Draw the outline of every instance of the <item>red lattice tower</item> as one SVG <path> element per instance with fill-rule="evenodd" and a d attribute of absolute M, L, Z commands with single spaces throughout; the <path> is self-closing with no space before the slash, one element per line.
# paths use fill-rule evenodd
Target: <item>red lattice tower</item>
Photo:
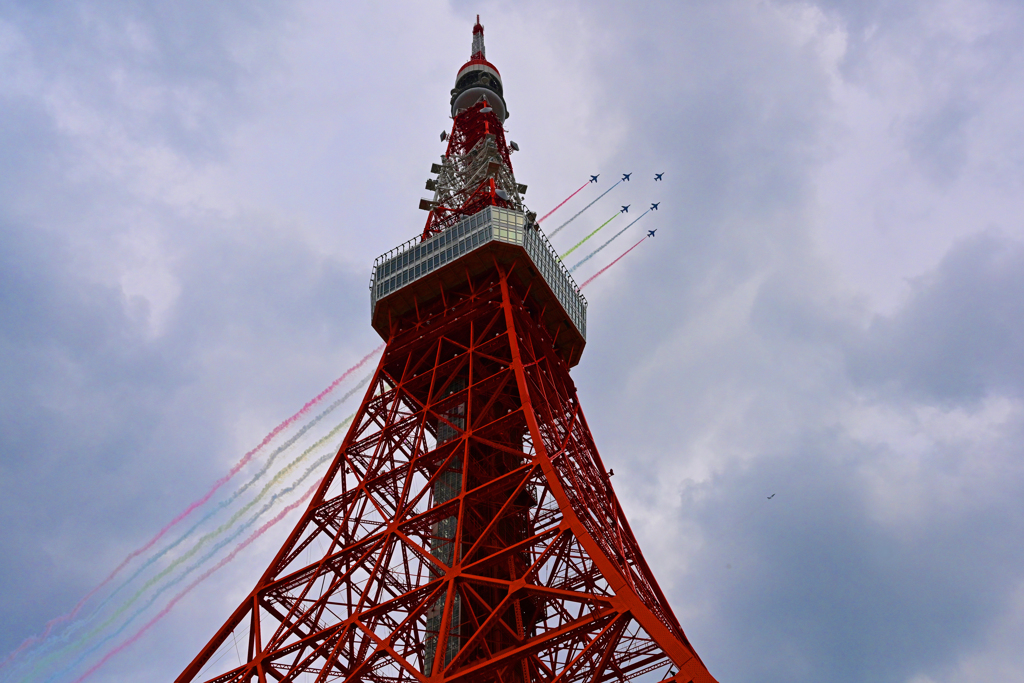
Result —
<path fill-rule="evenodd" d="M 460 216 L 438 233 L 414 239 L 377 259 L 371 284 L 372 324 L 388 344 L 352 425 L 311 504 L 253 590 L 177 680 L 246 681 L 493 682 L 497 683 L 638 681 L 715 682 L 685 636 L 641 554 L 591 437 L 569 372 L 585 346 L 585 299 L 521 206 L 492 203 Z M 482 26 L 473 35 L 482 59 Z"/>

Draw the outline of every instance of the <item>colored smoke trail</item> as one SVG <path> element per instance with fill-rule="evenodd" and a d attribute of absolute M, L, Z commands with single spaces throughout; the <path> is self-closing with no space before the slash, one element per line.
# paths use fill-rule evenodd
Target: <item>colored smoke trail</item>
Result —
<path fill-rule="evenodd" d="M 583 185 L 541 218 L 536 222 L 540 223 L 550 216 L 556 211 L 560 208 L 573 197 L 585 188 L 591 183 L 589 181 Z"/>
<path fill-rule="evenodd" d="M 134 580 L 168 552 L 179 545 L 198 528 L 232 503 L 261 478 L 270 468 L 278 455 L 287 450 L 306 433 L 360 389 L 367 384 L 373 372 L 362 379 L 342 397 L 336 400 L 308 423 L 287 441 L 277 448 L 258 472 L 230 496 L 208 512 L 175 541 L 150 558 L 122 583 L 95 608 L 90 616 L 74 624 L 57 639 L 54 643 L 67 642 L 76 633 L 95 621 L 100 616 L 100 611 Z M 241 515 L 236 512 L 229 524 L 220 526 L 216 531 L 201 538 L 188 553 L 147 583 L 133 598 L 102 625 L 79 640 L 89 637 L 108 625 L 112 619 L 122 612 L 147 588 L 173 568 L 192 555 L 213 535 L 221 533 Z M 252 501 L 242 508 L 242 513 L 264 496 L 270 487 L 326 440 L 334 436 L 340 428 L 349 422 L 353 416 L 349 416 L 343 422 L 305 451 L 276 475 Z"/>
<path fill-rule="evenodd" d="M 620 215 L 621 215 L 621 212 L 617 212 L 612 217 L 603 223 L 593 231 L 560 256 L 562 260 L 591 238 L 599 231 L 609 223 Z"/>
<path fill-rule="evenodd" d="M 589 260 L 609 245 L 613 241 L 651 211 L 648 209 L 603 244 L 585 257 L 569 269 L 569 273 L 573 272 L 584 263 Z"/>
<path fill-rule="evenodd" d="M 152 538 L 144 545 L 132 552 L 98 585 L 87 593 L 68 613 L 48 621 L 42 633 L 26 639 L 0 663 L 0 671 L 18 655 L 26 649 L 47 639 L 55 627 L 74 619 L 88 601 L 115 578 L 132 560 L 147 551 L 175 526 L 196 509 L 204 504 L 225 484 L 236 474 L 265 446 L 277 435 L 307 413 L 354 372 L 361 367 L 372 357 L 383 349 L 383 343 L 346 371 L 312 399 L 307 402 L 299 411 L 276 427 L 254 448 L 244 455 L 228 473 L 216 481 L 206 494 L 192 503 L 168 523 Z"/>
<path fill-rule="evenodd" d="M 350 423 L 355 414 L 345 418 L 328 433 L 306 449 L 301 455 L 275 475 L 257 496 L 234 514 L 232 518 L 213 531 L 205 535 L 195 543 L 191 549 L 149 580 L 130 597 L 111 615 L 103 622 L 71 644 L 44 658 L 35 666 L 35 671 L 56 659 L 64 651 L 76 649 L 111 625 L 117 618 L 136 602 L 154 585 L 175 569 L 197 553 L 205 543 L 227 530 L 297 466 L 309 455 L 334 438 L 338 432 Z M 333 450 L 322 456 L 308 468 L 295 483 L 272 496 L 271 500 L 261 510 L 251 517 L 233 534 L 218 544 L 201 559 L 188 568 L 182 575 L 163 587 L 118 630 L 115 635 L 153 603 L 158 596 L 210 559 L 217 551 L 250 526 L 273 505 L 277 499 L 293 490 L 333 454 Z M 77 631 L 96 619 L 92 617 L 79 626 Z M 88 651 L 95 651 L 96 646 Z"/>
<path fill-rule="evenodd" d="M 565 227 L 588 209 L 623 181 L 620 179 L 607 190 L 595 199 L 589 204 L 568 220 L 557 228 L 551 233 L 547 235 L 550 240 L 552 238 Z"/>
<path fill-rule="evenodd" d="M 182 573 L 162 586 L 142 605 L 138 608 L 115 630 L 84 651 L 75 659 L 61 670 L 45 679 L 48 683 L 71 671 L 93 653 L 120 634 L 146 610 L 155 603 L 162 594 L 182 581 L 250 527 L 265 513 L 273 507 L 278 499 L 292 492 L 325 462 L 336 457 L 333 449 L 319 458 L 307 468 L 299 478 L 287 487 L 276 493 L 272 497 L 262 508 L 251 516 L 231 534 L 217 543 L 201 558 L 187 567 Z M 110 619 L 68 648 L 75 648 L 83 646 L 84 642 L 95 635 L 109 624 Z M 37 665 L 30 676 L 35 674 L 40 668 L 51 661 L 56 657 L 56 653 Z M 234 552 L 216 565 L 221 566 L 236 554 Z M 207 572 L 202 576 L 208 576 L 211 572 Z M 131 600 L 135 600 L 138 596 L 133 596 Z"/>
<path fill-rule="evenodd" d="M 580 285 L 580 289 L 584 288 L 591 282 L 614 265 L 616 263 L 647 239 L 647 236 L 644 237 L 628 249 L 622 254 L 610 263 L 601 269 L 582 284 Z"/>
<path fill-rule="evenodd" d="M 243 515 L 251 509 L 277 484 L 286 477 L 309 455 L 335 436 L 340 430 L 350 423 L 353 416 L 350 416 L 334 427 L 331 431 L 308 448 L 304 452 L 275 475 L 256 496 L 233 514 L 229 519 L 214 530 L 204 535 L 185 553 L 176 559 L 159 573 L 150 579 L 128 600 L 111 615 L 108 620 L 94 630 L 90 636 L 107 626 L 125 611 L 150 588 L 179 566 L 192 557 L 209 541 L 231 528 Z"/>
<path fill-rule="evenodd" d="M 103 656 L 97 663 L 76 679 L 73 683 L 80 683 L 104 666 L 106 662 L 141 638 L 148 630 L 170 612 L 176 604 L 197 586 L 216 571 L 234 559 L 236 555 L 280 521 L 290 512 L 300 505 L 316 491 L 322 480 L 316 482 L 297 500 L 283 509 L 277 516 L 267 522 L 245 540 L 235 547 L 232 551 L 215 565 L 208 569 L 174 597 L 163 607 L 161 611 L 131 636 Z"/>
<path fill-rule="evenodd" d="M 216 481 L 207 493 L 192 503 L 170 521 L 152 538 L 144 545 L 129 554 L 101 583 L 91 590 L 67 613 L 49 621 L 40 635 L 30 637 L 24 641 L 0 663 L 0 669 L 4 668 L 10 661 L 27 648 L 46 639 L 56 625 L 72 620 L 83 607 L 85 603 L 117 576 L 134 558 L 149 550 L 155 544 L 171 529 L 196 509 L 204 504 L 225 484 L 236 474 L 265 446 L 278 434 L 303 416 L 356 370 L 364 365 L 370 358 L 383 349 L 383 343 L 334 380 L 331 384 L 303 406 L 299 411 L 276 427 L 254 448 L 244 455 L 228 473 Z"/>
<path fill-rule="evenodd" d="M 324 418 L 369 382 L 372 373 L 365 377 L 349 391 L 330 405 L 274 451 L 261 468 L 244 484 L 214 508 L 209 511 L 175 541 L 150 558 L 98 605 L 94 611 L 95 615 L 118 594 L 118 593 L 168 552 L 176 547 L 192 534 L 198 528 L 236 500 L 247 490 L 266 474 L 278 456 L 289 448 Z M 269 488 L 325 441 L 335 435 L 339 429 L 351 420 L 351 415 L 322 438 L 307 449 L 272 478 L 255 498 L 234 514 L 230 520 L 215 531 L 204 535 L 188 553 L 162 572 L 158 577 L 166 574 L 168 570 L 196 552 L 201 545 L 213 535 L 219 534 L 235 521 L 265 495 Z M 89 618 L 81 626 L 85 626 L 94 619 Z M 152 579 L 146 585 L 152 585 Z"/>

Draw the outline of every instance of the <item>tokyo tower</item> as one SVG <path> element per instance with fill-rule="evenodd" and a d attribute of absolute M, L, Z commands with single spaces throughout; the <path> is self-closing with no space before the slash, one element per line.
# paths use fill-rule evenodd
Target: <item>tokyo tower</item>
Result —
<path fill-rule="evenodd" d="M 387 346 L 351 426 L 310 505 L 253 589 L 176 681 L 230 682 L 272 681 L 568 683 L 641 682 L 715 683 L 683 632 L 645 561 L 615 495 L 586 422 L 569 371 L 580 359 L 586 339 L 586 301 L 523 202 L 526 186 L 516 182 L 503 126 L 508 114 L 500 72 L 485 57 L 483 28 L 476 19 L 470 60 L 459 69 L 451 96 L 452 132 L 441 134 L 448 147 L 425 186 L 435 194 L 420 204 L 429 214 L 422 234 L 376 259 L 371 280 L 371 322 Z"/>

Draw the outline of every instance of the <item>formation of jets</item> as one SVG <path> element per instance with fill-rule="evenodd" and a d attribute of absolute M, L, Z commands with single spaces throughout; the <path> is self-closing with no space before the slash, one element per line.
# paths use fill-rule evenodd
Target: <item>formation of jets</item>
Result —
<path fill-rule="evenodd" d="M 662 181 L 663 179 L 664 172 L 660 173 L 656 173 L 654 177 L 654 181 Z M 621 181 L 629 181 L 632 173 L 623 173 Z M 595 175 L 591 175 L 589 182 L 596 183 L 600 174 Z M 444 139 L 445 133 L 442 133 L 442 141 Z"/>
<path fill-rule="evenodd" d="M 654 202 L 656 203 L 651 203 L 649 211 L 657 211 L 661 202 Z M 654 174 L 654 181 L 662 181 L 663 179 L 664 172 Z M 623 173 L 621 181 L 629 181 L 632 174 L 632 172 L 628 173 Z M 590 175 L 590 183 L 597 183 L 600 174 Z M 627 213 L 631 205 L 632 204 L 622 205 L 621 208 L 620 213 Z M 654 237 L 657 230 L 658 229 L 648 230 L 647 233 L 648 237 Z"/>

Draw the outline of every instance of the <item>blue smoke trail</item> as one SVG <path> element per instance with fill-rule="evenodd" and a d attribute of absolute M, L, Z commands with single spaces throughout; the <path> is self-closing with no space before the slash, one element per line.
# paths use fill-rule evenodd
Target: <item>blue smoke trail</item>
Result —
<path fill-rule="evenodd" d="M 570 274 L 573 272 L 579 267 L 609 245 L 614 240 L 621 235 L 650 211 L 650 209 L 648 209 L 616 234 L 606 242 L 585 257 L 569 269 Z"/>
<path fill-rule="evenodd" d="M 584 212 L 623 181 L 621 179 L 614 184 L 571 218 L 561 225 L 548 235 L 549 240 L 555 236 L 555 235 Z"/>

